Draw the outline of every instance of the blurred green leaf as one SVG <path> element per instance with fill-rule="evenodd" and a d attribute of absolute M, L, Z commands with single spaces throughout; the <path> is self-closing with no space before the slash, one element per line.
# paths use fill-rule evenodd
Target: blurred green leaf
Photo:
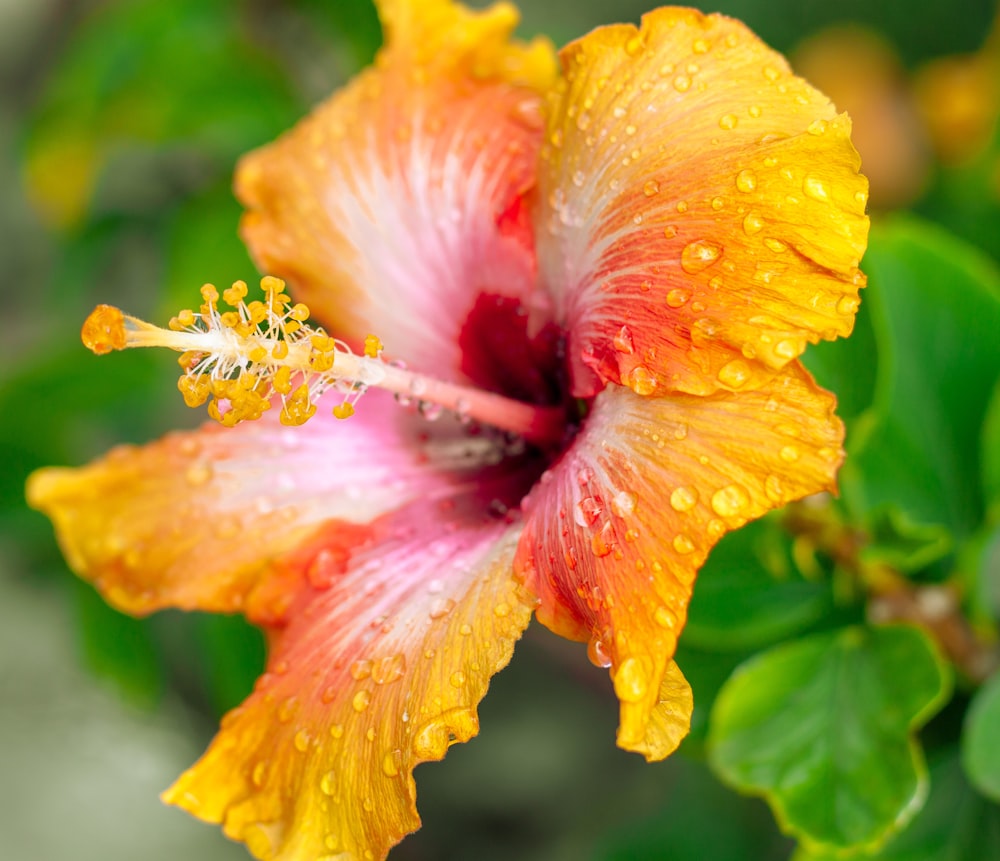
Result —
<path fill-rule="evenodd" d="M 989 403 L 982 430 L 983 491 L 988 505 L 997 507 L 998 515 L 1000 515 L 1000 380 L 998 380 Z"/>
<path fill-rule="evenodd" d="M 841 477 L 845 497 L 856 513 L 868 513 L 892 502 L 915 522 L 943 524 L 964 538 L 980 523 L 983 508 L 980 487 L 980 436 L 988 397 L 1000 373 L 1000 276 L 992 263 L 968 246 L 936 228 L 902 216 L 875 225 L 865 263 L 871 282 L 867 297 L 878 347 L 879 365 L 874 405 L 850 443 L 851 453 Z"/>
<path fill-rule="evenodd" d="M 207 614 L 200 614 L 196 620 L 196 643 L 199 661 L 204 671 L 204 677 L 210 702 L 218 715 L 236 707 L 251 691 L 255 681 L 263 670 L 265 658 L 265 642 L 262 632 L 251 625 L 241 616 L 227 616 Z"/>
<path fill-rule="evenodd" d="M 162 696 L 165 681 L 159 652 L 146 622 L 122 614 L 110 607 L 90 585 L 74 578 L 66 578 L 70 585 L 77 622 L 77 630 L 85 663 L 97 676 L 111 680 L 126 699 L 136 705 L 152 708 Z"/>
<path fill-rule="evenodd" d="M 803 357 L 803 361 L 821 386 L 837 395 L 837 414 L 847 423 L 850 434 L 851 421 L 871 406 L 875 394 L 876 374 L 878 350 L 872 325 L 871 316 L 866 298 L 869 291 L 863 291 L 861 305 L 850 337 L 810 345 Z"/>
<path fill-rule="evenodd" d="M 947 528 L 939 525 L 914 523 L 907 514 L 895 505 L 890 505 L 874 513 L 869 531 L 869 543 L 861 553 L 866 562 L 883 562 L 898 571 L 909 573 L 920 571 L 948 554 L 953 546 L 951 535 Z"/>
<path fill-rule="evenodd" d="M 678 790 L 671 794 L 666 808 L 643 820 L 628 822 L 608 835 L 604 846 L 593 855 L 594 861 L 691 861 L 711 859 L 754 859 L 773 857 L 784 841 L 777 833 L 759 800 L 743 798 L 723 787 L 702 764 L 683 757 L 676 757 L 671 760 L 672 777 Z"/>
<path fill-rule="evenodd" d="M 962 764 L 972 784 L 982 793 L 995 801 L 1000 801 L 1000 673 L 997 673 L 978 690 L 969 707 L 962 736 Z"/>
<path fill-rule="evenodd" d="M 792 561 L 789 538 L 774 519 L 764 519 L 752 523 L 726 536 L 714 549 L 699 574 L 684 633 L 685 644 L 707 650 L 749 650 L 769 645 L 803 630 L 823 617 L 831 607 L 832 599 L 829 582 L 810 582 L 803 579 Z"/>
<path fill-rule="evenodd" d="M 848 856 L 855 861 L 983 861 L 1000 857 L 1000 806 L 987 802 L 972 789 L 965 779 L 956 753 L 951 751 L 930 764 L 930 791 L 926 804 L 909 825 L 880 849 L 872 852 L 862 852 Z M 793 857 L 793 861 L 843 861 L 844 855 L 829 851 L 800 849 Z"/>
<path fill-rule="evenodd" d="M 876 845 L 899 828 L 918 810 L 926 789 L 926 775 L 920 750 L 912 734 L 946 701 L 950 688 L 949 671 L 925 635 L 918 629 L 902 626 L 879 628 L 854 627 L 816 635 L 773 648 L 746 662 L 728 681 L 717 698 L 710 719 L 709 750 L 711 764 L 724 780 L 742 791 L 766 796 L 783 828 L 810 846 L 849 848 Z"/>

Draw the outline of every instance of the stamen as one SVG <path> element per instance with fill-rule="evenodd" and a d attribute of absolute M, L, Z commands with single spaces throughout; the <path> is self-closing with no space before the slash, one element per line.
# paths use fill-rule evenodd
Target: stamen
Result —
<path fill-rule="evenodd" d="M 316 400 L 333 388 L 345 396 L 332 412 L 339 420 L 353 416 L 358 399 L 372 385 L 406 396 L 420 390 L 420 402 L 455 411 L 461 418 L 474 419 L 539 443 L 561 442 L 565 433 L 566 415 L 560 407 L 541 407 L 509 399 L 500 395 L 427 377 L 388 363 L 382 356 L 383 344 L 376 335 L 366 336 L 363 355 L 355 354 L 346 343 L 328 335 L 321 327 L 308 324 L 309 308 L 302 304 L 292 305 L 282 280 L 268 276 L 260 280 L 265 299 L 246 302 L 247 284 L 238 280 L 220 296 L 229 309 L 219 310 L 220 292 L 210 283 L 201 288 L 203 303 L 197 312 L 185 308 L 170 320 L 168 330 L 155 326 L 107 305 L 99 305 L 87 318 L 80 333 L 85 346 L 98 355 L 131 347 L 165 347 L 181 353 L 178 361 L 184 372 L 177 384 L 187 406 L 197 407 L 208 402 L 208 415 L 229 428 L 242 421 L 258 419 L 275 404 L 281 404 L 280 422 L 292 426 L 303 424 L 316 413 Z"/>

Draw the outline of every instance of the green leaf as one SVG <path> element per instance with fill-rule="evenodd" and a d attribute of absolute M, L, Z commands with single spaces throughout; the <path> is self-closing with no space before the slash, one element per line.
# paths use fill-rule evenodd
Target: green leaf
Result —
<path fill-rule="evenodd" d="M 864 514 L 896 502 L 915 522 L 943 524 L 962 537 L 971 533 L 982 519 L 983 501 L 980 486 L 980 435 L 988 399 L 1000 374 L 1000 279 L 996 266 L 973 249 L 936 228 L 901 216 L 874 226 L 865 265 L 871 285 L 864 300 L 869 303 L 878 350 L 878 370 L 874 404 L 849 441 L 850 455 L 841 477 L 845 497 L 857 514 Z"/>
<path fill-rule="evenodd" d="M 979 861 L 1000 858 L 1000 806 L 987 802 L 970 787 L 964 776 L 956 753 L 952 751 L 930 764 L 930 792 L 925 806 L 909 825 L 880 849 L 872 852 L 862 852 L 848 856 L 853 861 Z M 837 852 L 799 848 L 792 861 L 844 861 L 844 855 Z"/>
<path fill-rule="evenodd" d="M 751 650 L 775 643 L 803 630 L 821 619 L 831 607 L 832 601 L 829 582 L 811 582 L 803 579 L 791 560 L 790 539 L 774 519 L 767 518 L 752 523 L 726 536 L 713 551 L 699 574 L 683 637 L 686 644 L 706 650 Z"/>
<path fill-rule="evenodd" d="M 962 763 L 966 773 L 973 784 L 980 792 L 995 801 L 1000 801 L 1000 673 L 996 673 L 989 681 L 980 688 L 973 699 L 966 717 L 962 738 Z"/>
<path fill-rule="evenodd" d="M 875 846 L 901 827 L 918 810 L 926 791 L 925 767 L 913 733 L 946 701 L 951 687 L 947 668 L 926 636 L 916 628 L 902 626 L 878 628 L 854 627 L 820 634 L 773 648 L 742 665 L 721 690 L 710 717 L 709 760 L 721 778 L 743 792 L 765 795 L 781 826 L 809 846 L 844 848 Z"/>
<path fill-rule="evenodd" d="M 910 573 L 922 570 L 947 555 L 954 546 L 949 530 L 941 525 L 914 523 L 909 516 L 896 505 L 889 505 L 875 513 L 869 530 L 871 543 L 861 552 L 865 562 L 882 562 L 899 571 Z"/>
<path fill-rule="evenodd" d="M 146 621 L 123 615 L 106 604 L 92 587 L 74 578 L 68 578 L 72 591 L 78 624 L 77 628 L 86 664 L 95 675 L 112 681 L 124 698 L 136 705 L 151 709 L 159 700 L 163 694 L 164 680 L 159 652 Z"/>
<path fill-rule="evenodd" d="M 983 491 L 988 505 L 995 506 L 1000 516 L 1000 380 L 993 391 L 983 425 L 982 434 Z"/>

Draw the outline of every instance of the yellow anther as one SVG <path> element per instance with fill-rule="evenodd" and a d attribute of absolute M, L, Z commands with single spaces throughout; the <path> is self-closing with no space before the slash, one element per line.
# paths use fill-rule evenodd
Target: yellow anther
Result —
<path fill-rule="evenodd" d="M 210 381 L 202 376 L 196 376 L 182 375 L 178 380 L 178 389 L 182 393 L 186 406 L 193 408 L 198 407 L 205 403 L 211 393 Z"/>
<path fill-rule="evenodd" d="M 274 294 L 279 293 L 284 290 L 285 285 L 284 281 L 274 276 L 267 275 L 261 278 L 260 285 L 263 291 L 267 294 Z"/>
<path fill-rule="evenodd" d="M 383 344 L 379 338 L 371 333 L 365 336 L 364 349 L 364 355 L 371 358 L 377 358 L 383 348 Z"/>
<path fill-rule="evenodd" d="M 260 300 L 255 300 L 246 307 L 251 321 L 254 325 L 258 325 L 268 318 L 268 308 Z"/>
<path fill-rule="evenodd" d="M 209 283 L 205 283 L 200 290 L 204 302 L 210 306 L 216 304 L 219 298 L 219 293 L 215 286 Z"/>
<path fill-rule="evenodd" d="M 258 345 L 250 350 L 248 353 L 248 357 L 251 362 L 258 363 L 264 361 L 268 355 L 268 351 L 264 346 Z"/>
<path fill-rule="evenodd" d="M 310 352 L 308 360 L 310 368 L 315 372 L 322 373 L 331 370 L 334 365 L 334 360 L 335 356 L 334 352 L 324 352 L 314 349 Z"/>
<path fill-rule="evenodd" d="M 286 358 L 289 350 L 287 341 L 278 341 L 273 345 L 271 352 L 272 358 L 279 361 Z"/>
<path fill-rule="evenodd" d="M 281 366 L 272 378 L 271 383 L 276 393 L 280 395 L 286 395 L 290 394 L 292 390 L 291 379 L 291 369 L 287 366 Z"/>
<path fill-rule="evenodd" d="M 123 350 L 126 346 L 126 336 L 124 315 L 118 308 L 108 305 L 99 305 L 86 319 L 81 330 L 81 338 L 85 346 L 94 353 L 98 355 L 103 355 L 115 350 Z"/>
<path fill-rule="evenodd" d="M 316 413 L 316 406 L 311 403 L 309 390 L 307 385 L 303 382 L 286 401 L 279 419 L 282 424 L 290 426 L 297 426 L 303 424 Z"/>
<path fill-rule="evenodd" d="M 223 298 L 227 304 L 235 308 L 239 307 L 245 298 L 248 291 L 247 284 L 241 280 L 233 282 L 232 286 L 223 292 Z"/>
<path fill-rule="evenodd" d="M 186 371 L 190 370 L 195 367 L 202 358 L 204 354 L 194 351 L 185 351 L 177 359 L 178 364 Z"/>
<path fill-rule="evenodd" d="M 235 311 L 231 311 L 220 314 L 220 323 L 227 328 L 234 328 L 240 321 L 239 314 Z"/>
<path fill-rule="evenodd" d="M 353 405 L 349 402 L 346 401 L 333 407 L 332 414 L 338 419 L 346 419 L 354 415 L 355 411 Z"/>
<path fill-rule="evenodd" d="M 290 320 L 285 323 L 284 331 L 286 335 L 290 335 L 296 333 L 302 328 L 302 324 L 299 322 L 294 320 Z"/>
<path fill-rule="evenodd" d="M 334 351 L 336 344 L 334 339 L 325 334 L 313 334 L 310 339 L 310 343 L 315 350 L 325 353 Z"/>
<path fill-rule="evenodd" d="M 310 309 L 304 303 L 298 303 L 288 311 L 288 316 L 292 319 L 300 322 L 304 322 L 310 317 Z"/>

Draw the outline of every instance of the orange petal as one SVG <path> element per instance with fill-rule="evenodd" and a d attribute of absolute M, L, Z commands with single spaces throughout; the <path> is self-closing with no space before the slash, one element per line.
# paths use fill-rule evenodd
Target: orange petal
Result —
<path fill-rule="evenodd" d="M 368 523 L 414 500 L 448 500 L 464 482 L 481 483 L 480 467 L 498 460 L 497 448 L 484 438 L 470 439 L 458 425 L 436 424 L 431 435 L 426 421 L 403 413 L 386 392 L 370 392 L 350 421 L 337 421 L 322 404 L 315 419 L 298 428 L 280 427 L 273 409 L 260 420 L 228 429 L 213 425 L 194 432 L 175 433 L 144 447 L 122 447 L 81 469 L 46 468 L 32 475 L 28 488 L 29 503 L 52 518 L 68 562 L 80 575 L 94 583 L 110 603 L 129 613 L 144 614 L 169 606 L 220 612 L 242 611 L 261 623 L 282 618 L 303 582 L 303 572 L 275 565 L 273 561 L 304 543 L 322 543 L 327 550 L 322 563 L 305 572 L 311 586 L 323 589 L 346 557 L 371 538 Z M 507 504 L 516 505 L 517 491 L 512 490 Z"/>
<path fill-rule="evenodd" d="M 791 74 L 785 61 L 736 21 L 687 9 L 663 8 L 645 15 L 640 30 L 628 25 L 601 28 L 561 51 L 566 83 L 550 97 L 546 142 L 541 151 L 537 237 L 541 279 L 554 295 L 560 322 L 568 329 L 574 394 L 586 398 L 608 382 L 622 382 L 641 394 L 674 391 L 703 394 L 760 384 L 804 350 L 806 343 L 849 333 L 864 280 L 858 268 L 867 238 L 866 181 L 858 175 L 859 159 L 849 139 L 850 122 L 821 94 Z"/>
<path fill-rule="evenodd" d="M 690 716 L 690 696 L 670 664 L 683 625 L 696 574 L 712 546 L 727 532 L 791 500 L 834 487 L 835 473 L 842 459 L 843 426 L 833 413 L 834 397 L 818 388 L 798 362 L 792 362 L 758 390 L 701 397 L 680 394 L 667 398 L 642 398 L 619 386 L 608 386 L 596 399 L 581 436 L 524 502 L 527 521 L 514 568 L 541 600 L 538 619 L 561 635 L 590 642 L 589 655 L 600 666 L 609 666 L 622 709 L 618 745 L 657 759 L 669 753 L 675 741 L 664 729 L 663 709 L 675 709 L 669 727 Z"/>
<path fill-rule="evenodd" d="M 460 523 L 457 533 L 428 528 L 424 505 L 389 519 L 379 531 L 391 537 L 355 559 L 336 586 L 295 610 L 288 627 L 275 635 L 267 671 L 248 700 L 224 718 L 222 729 L 203 758 L 165 794 L 165 799 L 208 821 L 222 823 L 227 836 L 245 842 L 256 858 L 278 861 L 329 858 L 380 859 L 406 834 L 419 827 L 412 770 L 419 763 L 442 758 L 451 743 L 468 740 L 478 732 L 477 708 L 492 674 L 508 663 L 514 644 L 529 621 L 533 602 L 512 579 L 511 564 L 519 530 L 500 521 Z"/>
<path fill-rule="evenodd" d="M 408 365 L 455 377 L 461 365 L 459 333 L 480 292 L 525 298 L 535 284 L 535 260 L 523 197 L 534 184 L 536 156 L 542 132 L 541 95 L 556 73 L 553 52 L 544 40 L 525 45 L 508 40 L 518 15 L 507 3 L 477 13 L 445 0 L 394 0 L 380 4 L 388 41 L 373 65 L 278 141 L 245 157 L 236 177 L 236 193 L 247 208 L 242 233 L 260 267 L 289 281 L 296 298 L 307 303 L 318 320 L 339 336 L 358 341 L 372 331 L 384 342 L 387 355 L 405 358 Z"/>

